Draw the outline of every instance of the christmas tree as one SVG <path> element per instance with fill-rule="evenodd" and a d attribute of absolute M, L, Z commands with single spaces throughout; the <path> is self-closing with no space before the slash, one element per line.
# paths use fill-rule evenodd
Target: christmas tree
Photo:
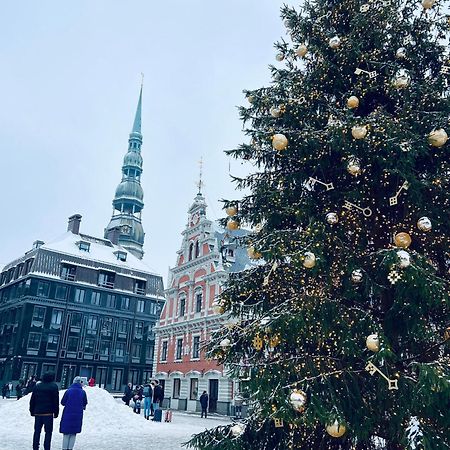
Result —
<path fill-rule="evenodd" d="M 254 230 L 243 243 L 256 263 L 252 268 L 232 276 L 216 307 L 230 316 L 229 326 L 222 329 L 209 346 L 209 354 L 225 365 L 234 378 L 240 378 L 244 397 L 248 397 L 249 414 L 245 421 L 211 429 L 194 436 L 187 446 L 205 449 L 450 449 L 449 288 L 449 165 L 447 137 L 450 108 L 449 92 L 450 64 L 447 50 L 450 25 L 443 0 L 306 0 L 298 10 L 284 5 L 281 13 L 290 38 L 276 43 L 275 65 L 271 67 L 273 83 L 268 87 L 246 92 L 249 105 L 240 109 L 249 143 L 227 153 L 254 164 L 255 172 L 245 178 L 235 179 L 238 188 L 249 190 L 242 199 L 225 201 L 227 228 L 250 227 Z"/>

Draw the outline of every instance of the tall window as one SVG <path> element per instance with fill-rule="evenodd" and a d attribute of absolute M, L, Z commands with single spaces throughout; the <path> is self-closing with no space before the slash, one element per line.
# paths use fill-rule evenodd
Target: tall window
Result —
<path fill-rule="evenodd" d="M 80 313 L 72 313 L 71 322 L 71 326 L 80 328 L 82 324 L 82 314 Z"/>
<path fill-rule="evenodd" d="M 108 294 L 106 300 L 106 307 L 113 308 L 117 307 L 116 306 L 116 296 L 112 294 Z"/>
<path fill-rule="evenodd" d="M 64 311 L 60 310 L 54 309 L 52 312 L 51 325 L 61 325 L 62 322 L 63 312 Z"/>
<path fill-rule="evenodd" d="M 180 338 L 178 340 L 177 338 L 176 351 L 176 355 L 175 359 L 177 360 L 181 360 L 182 358 L 182 354 L 183 340 L 184 339 Z"/>
<path fill-rule="evenodd" d="M 141 344 L 132 344 L 132 357 L 136 358 L 140 358 L 141 354 Z"/>
<path fill-rule="evenodd" d="M 76 352 L 78 348 L 78 338 L 76 337 L 70 336 L 69 338 L 68 336 L 67 347 L 67 351 L 72 352 Z"/>
<path fill-rule="evenodd" d="M 87 328 L 91 330 L 96 330 L 97 328 L 97 316 L 90 315 L 88 318 L 87 324 Z"/>
<path fill-rule="evenodd" d="M 149 342 L 146 347 L 145 354 L 146 361 L 147 360 L 151 360 L 153 357 L 154 351 L 154 347 Z"/>
<path fill-rule="evenodd" d="M 100 300 L 101 296 L 100 292 L 92 292 L 91 297 L 91 304 L 94 305 L 100 305 Z"/>
<path fill-rule="evenodd" d="M 63 285 L 57 285 L 56 288 L 55 295 L 55 299 L 65 300 L 67 296 L 67 290 L 68 292 L 67 286 Z"/>
<path fill-rule="evenodd" d="M 195 258 L 198 258 L 200 255 L 200 245 L 198 240 L 195 245 Z"/>
<path fill-rule="evenodd" d="M 183 297 L 179 299 L 179 315 L 180 317 L 185 315 L 186 299 L 187 298 Z"/>
<path fill-rule="evenodd" d="M 57 335 L 50 335 L 48 336 L 47 345 L 47 350 L 52 351 L 56 351 L 58 347 L 59 340 L 59 336 Z"/>
<path fill-rule="evenodd" d="M 180 396 L 181 379 L 179 378 L 174 378 L 173 381 L 173 397 L 174 399 L 178 399 Z"/>
<path fill-rule="evenodd" d="M 90 353 L 90 354 L 94 352 L 95 340 L 96 339 L 90 338 L 86 338 L 85 341 L 84 350 L 86 353 Z"/>
<path fill-rule="evenodd" d="M 74 301 L 78 303 L 82 303 L 84 302 L 85 294 L 85 290 L 76 288 L 75 290 Z"/>
<path fill-rule="evenodd" d="M 164 341 L 162 342 L 161 357 L 161 361 L 167 361 L 168 347 L 168 341 Z"/>
<path fill-rule="evenodd" d="M 134 287 L 134 292 L 138 294 L 145 295 L 146 289 L 146 281 L 144 280 L 135 280 Z"/>
<path fill-rule="evenodd" d="M 98 285 L 109 288 L 114 288 L 115 274 L 116 273 L 110 272 L 99 272 L 98 277 Z"/>
<path fill-rule="evenodd" d="M 35 322 L 44 322 L 45 315 L 46 309 L 45 307 L 38 306 L 34 306 L 32 320 Z"/>
<path fill-rule="evenodd" d="M 129 310 L 130 304 L 130 298 L 128 297 L 122 297 L 121 300 L 121 309 L 124 310 Z"/>
<path fill-rule="evenodd" d="M 128 329 L 128 321 L 123 319 L 119 319 L 118 322 L 118 332 L 123 333 L 127 333 Z"/>
<path fill-rule="evenodd" d="M 135 324 L 135 337 L 137 336 L 141 336 L 143 335 L 144 323 L 140 321 L 137 321 Z"/>
<path fill-rule="evenodd" d="M 191 259 L 192 261 L 194 248 L 194 244 L 192 241 L 189 246 L 189 253 L 188 258 L 189 262 Z"/>
<path fill-rule="evenodd" d="M 195 359 L 199 358 L 200 356 L 200 336 L 194 336 L 193 339 L 193 343 L 192 358 Z"/>
<path fill-rule="evenodd" d="M 100 346 L 100 354 L 103 356 L 108 356 L 110 355 L 111 347 L 111 342 L 109 341 L 101 341 Z"/>
<path fill-rule="evenodd" d="M 197 399 L 198 391 L 198 378 L 192 378 L 190 381 L 190 400 L 195 400 Z"/>
<path fill-rule="evenodd" d="M 40 297 L 49 297 L 50 285 L 51 284 L 41 281 L 39 281 L 37 289 L 37 296 Z"/>
<path fill-rule="evenodd" d="M 201 312 L 202 308 L 203 295 L 201 291 L 197 291 L 195 295 L 196 301 L 195 312 L 197 313 Z"/>
<path fill-rule="evenodd" d="M 40 346 L 41 338 L 41 333 L 29 333 L 29 335 L 27 347 L 29 349 L 33 349 L 38 350 Z"/>
<path fill-rule="evenodd" d="M 123 342 L 117 342 L 116 345 L 116 356 L 121 357 L 123 357 L 125 354 L 125 343 Z"/>
<path fill-rule="evenodd" d="M 139 313 L 143 313 L 145 308 L 145 305 L 144 300 L 137 300 L 136 309 L 137 312 Z"/>

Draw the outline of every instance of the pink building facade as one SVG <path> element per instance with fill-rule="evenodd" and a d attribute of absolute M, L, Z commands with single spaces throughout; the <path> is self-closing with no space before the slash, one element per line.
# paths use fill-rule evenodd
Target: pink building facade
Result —
<path fill-rule="evenodd" d="M 239 230 L 231 232 L 223 230 L 206 217 L 206 205 L 204 197 L 199 192 L 188 212 L 188 222 L 182 234 L 182 245 L 177 254 L 176 266 L 170 270 L 167 288 L 165 292 L 166 302 L 156 327 L 154 375 L 164 387 L 166 401 L 172 409 L 199 411 L 199 398 L 203 391 L 207 391 L 209 395 L 209 411 L 229 415 L 234 392 L 234 381 L 227 376 L 223 366 L 217 364 L 216 360 L 207 360 L 202 347 L 210 338 L 212 333 L 226 323 L 226 317 L 215 313 L 212 304 L 219 294 L 230 273 L 243 270 L 249 262 L 245 249 L 237 247 L 234 237 L 241 236 L 246 232 Z"/>

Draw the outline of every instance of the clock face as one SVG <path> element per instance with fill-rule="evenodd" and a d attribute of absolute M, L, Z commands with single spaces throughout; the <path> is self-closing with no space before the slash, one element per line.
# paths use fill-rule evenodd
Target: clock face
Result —
<path fill-rule="evenodd" d="M 196 225 L 199 221 L 200 217 L 198 213 L 194 213 L 192 217 L 192 221 L 193 225 Z"/>

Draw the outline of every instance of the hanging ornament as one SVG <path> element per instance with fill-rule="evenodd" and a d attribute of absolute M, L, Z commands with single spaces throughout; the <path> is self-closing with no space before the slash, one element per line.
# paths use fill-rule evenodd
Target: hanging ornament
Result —
<path fill-rule="evenodd" d="M 280 117 L 282 113 L 281 108 L 279 108 L 274 106 L 270 108 L 270 113 L 272 117 L 276 118 Z"/>
<path fill-rule="evenodd" d="M 360 175 L 362 171 L 360 166 L 360 162 L 358 158 L 354 157 L 350 157 L 347 164 L 347 170 L 351 175 L 356 176 Z"/>
<path fill-rule="evenodd" d="M 233 205 L 226 207 L 226 214 L 231 217 L 237 215 L 238 209 L 237 211 L 237 206 Z"/>
<path fill-rule="evenodd" d="M 399 262 L 398 264 L 400 268 L 405 268 L 409 266 L 410 264 L 410 256 L 408 252 L 404 250 L 398 250 L 397 252 L 397 256 L 399 260 Z"/>
<path fill-rule="evenodd" d="M 326 214 L 326 219 L 327 223 L 333 225 L 339 222 L 339 217 L 337 213 L 331 212 Z"/>
<path fill-rule="evenodd" d="M 407 232 L 399 232 L 401 233 L 397 233 L 394 237 L 394 242 L 397 247 L 406 248 L 408 248 L 412 242 L 411 237 Z"/>
<path fill-rule="evenodd" d="M 277 347 L 280 343 L 281 342 L 281 338 L 279 334 L 274 334 L 276 335 L 271 336 L 268 342 L 269 343 L 269 347 L 273 348 Z"/>
<path fill-rule="evenodd" d="M 312 268 L 314 267 L 316 263 L 316 259 L 315 255 L 311 252 L 306 252 L 304 255 L 303 266 L 306 268 Z"/>
<path fill-rule="evenodd" d="M 351 275 L 351 279 L 353 283 L 361 283 L 363 279 L 363 271 L 360 269 L 356 269 L 354 270 L 353 270 Z"/>
<path fill-rule="evenodd" d="M 305 409 L 307 401 L 307 397 L 306 393 L 301 390 L 296 389 L 291 392 L 289 400 L 294 410 L 298 412 L 303 413 Z"/>
<path fill-rule="evenodd" d="M 299 57 L 303 57 L 307 54 L 308 50 L 306 45 L 304 44 L 300 44 L 295 51 L 296 53 Z"/>
<path fill-rule="evenodd" d="M 275 150 L 282 151 L 280 150 L 285 150 L 288 144 L 288 140 L 285 135 L 281 134 L 275 134 L 272 138 L 272 145 Z"/>
<path fill-rule="evenodd" d="M 435 147 L 442 147 L 447 142 L 448 138 L 448 136 L 446 132 L 443 128 L 439 128 L 441 129 L 433 130 L 428 136 L 428 140 L 429 144 Z"/>
<path fill-rule="evenodd" d="M 367 134 L 367 126 L 361 126 L 357 125 L 352 127 L 352 136 L 356 139 L 360 140 L 365 138 Z"/>
<path fill-rule="evenodd" d="M 432 229 L 432 224 L 429 218 L 425 216 L 419 219 L 417 223 L 417 226 L 421 231 L 428 232 Z"/>
<path fill-rule="evenodd" d="M 227 229 L 231 231 L 232 231 L 236 230 L 240 228 L 239 222 L 233 219 L 229 219 L 227 223 Z"/>
<path fill-rule="evenodd" d="M 249 258 L 257 260 L 262 258 L 262 254 L 259 252 L 255 250 L 254 246 L 249 246 L 247 250 L 247 255 L 248 253 Z"/>
<path fill-rule="evenodd" d="M 444 340 L 446 341 L 450 340 L 450 327 L 447 327 L 445 331 L 444 332 Z"/>
<path fill-rule="evenodd" d="M 393 285 L 402 278 L 402 274 L 395 270 L 391 270 L 387 278 L 389 282 Z"/>
<path fill-rule="evenodd" d="M 247 99 L 250 104 L 253 104 L 255 99 L 254 96 L 250 95 L 249 96 L 248 94 Z"/>
<path fill-rule="evenodd" d="M 230 431 L 233 437 L 238 437 L 243 434 L 244 430 L 244 426 L 242 424 L 238 423 L 235 423 L 230 429 Z"/>
<path fill-rule="evenodd" d="M 218 301 L 214 301 L 212 306 L 215 314 L 223 314 L 225 310 L 221 303 Z"/>
<path fill-rule="evenodd" d="M 359 98 L 356 96 L 350 96 L 347 101 L 347 106 L 348 108 L 353 109 L 358 108 L 359 104 Z"/>
<path fill-rule="evenodd" d="M 397 59 L 405 59 L 406 57 L 406 49 L 405 47 L 401 47 L 396 51 L 396 55 L 395 55 Z"/>
<path fill-rule="evenodd" d="M 219 345 L 223 350 L 227 350 L 231 346 L 231 342 L 230 339 L 226 338 L 222 340 L 221 341 Z"/>
<path fill-rule="evenodd" d="M 374 352 L 378 352 L 380 347 L 379 339 L 377 334 L 372 334 L 368 336 L 366 340 L 366 346 L 370 351 Z"/>
<path fill-rule="evenodd" d="M 284 60 L 285 56 L 283 53 L 280 52 L 276 54 L 276 60 L 280 62 Z"/>
<path fill-rule="evenodd" d="M 344 435 L 346 431 L 346 428 L 344 424 L 340 423 L 337 420 L 332 423 L 333 424 L 329 424 L 326 426 L 326 430 L 329 435 L 333 437 L 338 438 Z"/>
<path fill-rule="evenodd" d="M 334 36 L 329 40 L 329 44 L 330 48 L 335 49 L 337 49 L 341 44 L 341 38 L 340 40 L 339 36 Z"/>
<path fill-rule="evenodd" d="M 402 89 L 407 87 L 409 86 L 411 82 L 411 78 L 408 72 L 404 69 L 399 69 L 401 70 L 398 70 L 394 77 L 392 81 L 393 86 L 398 89 Z"/>
<path fill-rule="evenodd" d="M 263 348 L 263 344 L 264 344 L 263 340 L 260 335 L 257 335 L 253 338 L 252 343 L 255 350 L 259 351 Z"/>
<path fill-rule="evenodd" d="M 429 9 L 433 7 L 435 3 L 436 0 L 422 0 L 422 5 L 424 9 Z"/>

